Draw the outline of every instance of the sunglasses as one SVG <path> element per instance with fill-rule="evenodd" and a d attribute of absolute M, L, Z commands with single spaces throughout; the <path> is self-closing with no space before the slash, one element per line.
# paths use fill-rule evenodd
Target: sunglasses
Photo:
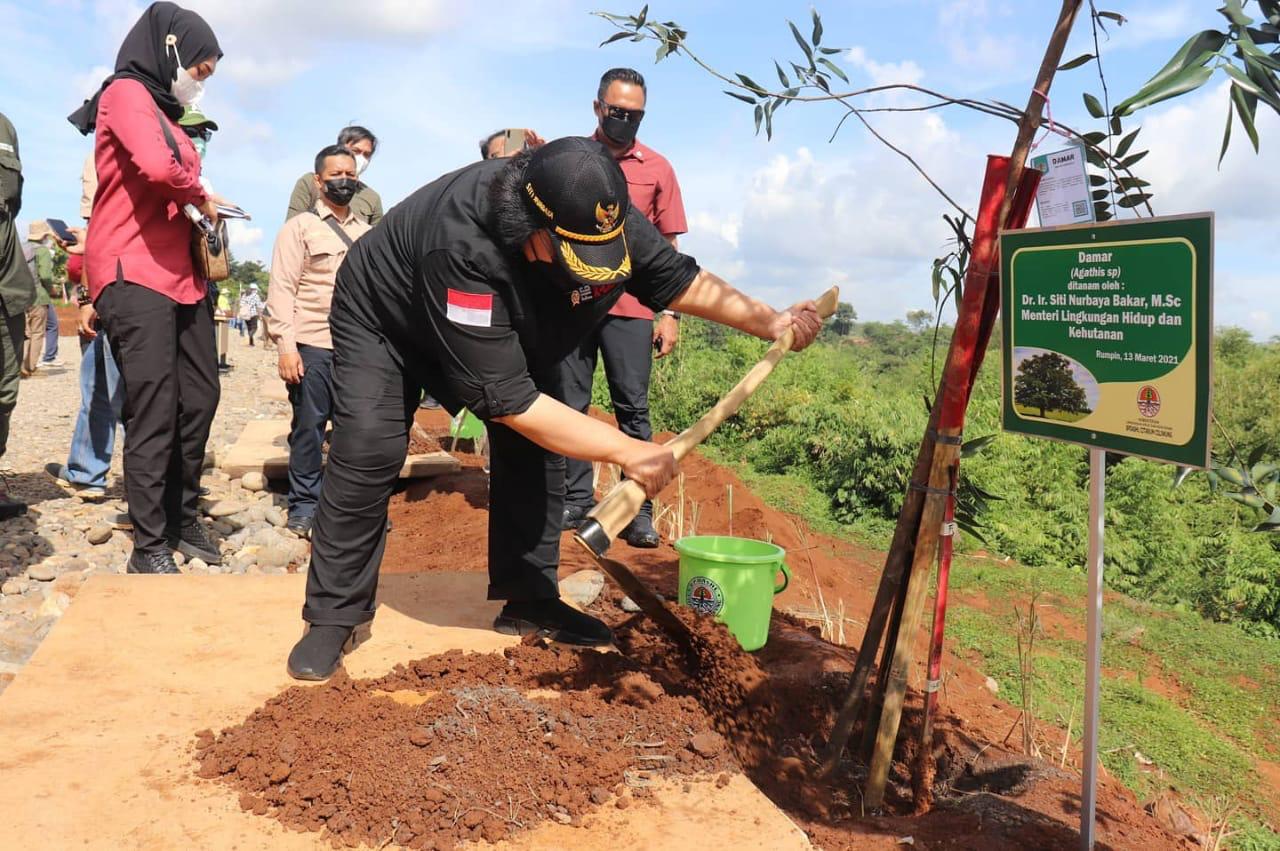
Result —
<path fill-rule="evenodd" d="M 183 130 L 190 138 L 200 138 L 207 142 L 211 140 L 212 132 L 210 129 L 202 127 L 184 127 Z"/>
<path fill-rule="evenodd" d="M 604 103 L 607 115 L 611 118 L 632 123 L 640 123 L 645 114 L 645 110 L 629 110 L 616 106 Z"/>

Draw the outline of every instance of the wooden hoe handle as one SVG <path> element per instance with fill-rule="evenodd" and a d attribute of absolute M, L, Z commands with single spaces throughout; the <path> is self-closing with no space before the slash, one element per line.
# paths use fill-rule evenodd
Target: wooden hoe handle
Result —
<path fill-rule="evenodd" d="M 789 328 L 769 349 L 763 358 L 749 370 L 747 374 L 706 413 L 696 422 L 667 443 L 678 462 L 700 444 L 722 423 L 737 412 L 745 401 L 756 391 L 793 344 L 794 332 Z M 588 515 L 587 520 L 575 535 L 576 539 L 599 556 L 603 556 L 613 540 L 637 515 L 645 500 L 643 488 L 634 481 L 624 480 L 607 495 Z M 838 301 L 838 288 L 832 287 L 816 301 L 819 314 L 824 320 L 834 314 Z"/>

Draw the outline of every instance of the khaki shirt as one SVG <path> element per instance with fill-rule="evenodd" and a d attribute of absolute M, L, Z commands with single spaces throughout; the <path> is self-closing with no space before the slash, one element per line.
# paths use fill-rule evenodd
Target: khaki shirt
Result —
<path fill-rule="evenodd" d="M 282 353 L 295 353 L 299 344 L 333 349 L 329 328 L 329 313 L 337 271 L 347 253 L 347 246 L 328 222 L 337 218 L 323 202 L 317 202 L 310 212 L 290 218 L 277 235 L 273 252 L 267 302 L 267 332 Z M 353 242 L 372 228 L 349 207 L 347 219 L 338 223 Z"/>
<path fill-rule="evenodd" d="M 349 207 L 356 216 L 371 226 L 376 224 L 383 216 L 383 206 L 379 194 L 366 184 L 361 181 L 356 193 L 353 197 Z M 286 217 L 286 221 L 303 212 L 311 211 L 319 201 L 319 194 L 312 173 L 306 173 L 299 178 L 292 193 Z"/>
<path fill-rule="evenodd" d="M 80 214 L 83 219 L 87 220 L 91 218 L 92 206 L 98 185 L 98 180 L 96 169 L 95 154 L 91 151 L 84 163 L 82 170 L 82 194 L 80 204 Z"/>

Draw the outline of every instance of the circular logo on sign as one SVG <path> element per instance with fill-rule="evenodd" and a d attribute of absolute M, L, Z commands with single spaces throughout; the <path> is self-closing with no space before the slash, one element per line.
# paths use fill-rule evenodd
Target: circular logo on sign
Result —
<path fill-rule="evenodd" d="M 708 578 L 699 576 L 693 578 L 688 582 L 687 589 L 688 604 L 696 611 L 705 615 L 717 615 L 724 606 L 724 597 L 721 588 L 714 582 Z"/>
<path fill-rule="evenodd" d="M 1144 385 L 1139 391 L 1137 399 L 1137 406 L 1139 411 L 1142 416 L 1149 418 L 1156 416 L 1161 408 L 1161 400 L 1158 391 L 1152 386 L 1148 385 Z"/>

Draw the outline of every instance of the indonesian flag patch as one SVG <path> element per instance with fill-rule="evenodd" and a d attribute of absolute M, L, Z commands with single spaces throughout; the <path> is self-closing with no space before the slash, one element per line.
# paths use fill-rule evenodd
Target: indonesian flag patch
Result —
<path fill-rule="evenodd" d="M 447 292 L 447 318 L 456 324 L 477 327 L 491 327 L 493 294 L 469 294 L 448 287 Z"/>

